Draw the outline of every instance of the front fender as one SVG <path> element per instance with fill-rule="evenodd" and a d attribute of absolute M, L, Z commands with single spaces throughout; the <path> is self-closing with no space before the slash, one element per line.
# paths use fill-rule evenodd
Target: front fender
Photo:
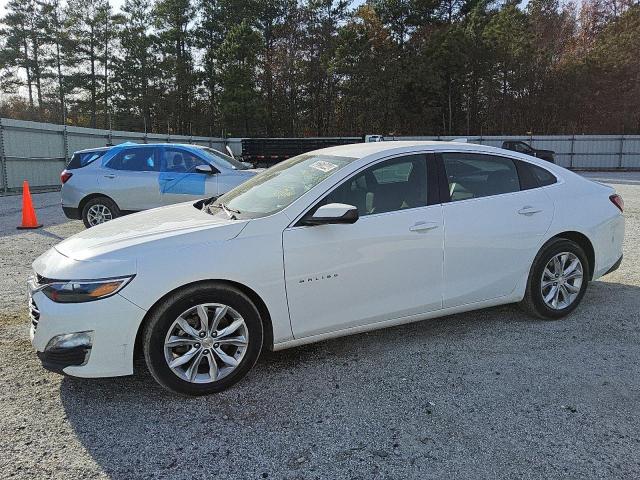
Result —
<path fill-rule="evenodd" d="M 292 335 L 285 292 L 281 234 L 259 234 L 259 235 L 241 236 L 228 240 L 221 240 L 191 244 L 183 247 L 163 248 L 160 243 L 152 248 L 147 247 L 143 255 L 138 256 L 137 274 L 133 281 L 121 291 L 121 295 L 145 310 L 149 310 L 162 298 L 171 292 L 182 287 L 196 282 L 217 280 L 239 284 L 248 288 L 257 294 L 267 307 L 272 320 L 274 343 L 291 339 Z"/>

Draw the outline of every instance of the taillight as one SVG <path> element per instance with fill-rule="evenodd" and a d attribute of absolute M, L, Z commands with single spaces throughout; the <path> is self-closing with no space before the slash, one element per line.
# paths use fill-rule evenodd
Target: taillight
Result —
<path fill-rule="evenodd" d="M 72 177 L 73 173 L 66 170 L 63 170 L 60 175 L 60 179 L 62 184 L 64 184 Z"/>
<path fill-rule="evenodd" d="M 614 194 L 609 197 L 609 198 L 614 205 L 615 205 L 622 213 L 624 209 L 624 202 L 621 196 L 616 194 Z"/>

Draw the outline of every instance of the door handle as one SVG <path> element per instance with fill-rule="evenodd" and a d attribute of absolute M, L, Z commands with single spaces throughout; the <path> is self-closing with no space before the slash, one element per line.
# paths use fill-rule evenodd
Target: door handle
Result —
<path fill-rule="evenodd" d="M 104 177 L 107 178 L 112 179 L 116 178 L 116 175 L 114 174 L 105 174 Z"/>
<path fill-rule="evenodd" d="M 413 232 L 422 232 L 431 230 L 439 227 L 439 224 L 435 222 L 428 222 L 423 221 L 419 222 L 416 222 L 413 226 L 409 227 L 409 230 Z"/>
<path fill-rule="evenodd" d="M 175 180 L 175 177 L 165 178 L 167 177 L 163 178 L 163 180 L 167 181 L 171 181 Z"/>
<path fill-rule="evenodd" d="M 529 216 L 533 215 L 533 214 L 541 212 L 542 210 L 538 208 L 531 206 L 525 206 L 520 209 L 517 213 L 522 215 Z"/>

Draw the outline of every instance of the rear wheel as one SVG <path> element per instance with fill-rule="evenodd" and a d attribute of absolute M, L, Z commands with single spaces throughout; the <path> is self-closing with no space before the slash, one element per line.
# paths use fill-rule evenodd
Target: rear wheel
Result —
<path fill-rule="evenodd" d="M 567 315 L 577 307 L 585 293 L 590 276 L 588 260 L 582 248 L 576 243 L 567 239 L 558 238 L 551 241 L 545 245 L 537 255 L 530 272 L 525 296 L 521 304 L 525 311 L 543 319 L 558 319 Z"/>
<path fill-rule="evenodd" d="M 107 197 L 95 197 L 87 202 L 82 209 L 82 218 L 83 222 L 87 228 L 109 221 L 120 216 L 120 211 L 114 201 Z"/>
<path fill-rule="evenodd" d="M 254 365 L 261 351 L 263 336 L 262 322 L 256 306 L 241 292 L 228 286 L 212 284 L 205 284 L 188 287 L 171 295 L 156 308 L 146 326 L 143 338 L 143 344 L 147 365 L 154 378 L 164 387 L 174 392 L 191 395 L 201 395 L 222 391 L 242 379 Z"/>

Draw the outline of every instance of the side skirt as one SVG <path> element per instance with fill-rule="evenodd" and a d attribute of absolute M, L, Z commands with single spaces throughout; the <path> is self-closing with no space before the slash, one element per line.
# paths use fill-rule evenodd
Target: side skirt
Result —
<path fill-rule="evenodd" d="M 286 341 L 274 344 L 273 350 L 276 351 L 330 339 L 401 325 L 445 316 L 500 305 L 519 302 L 522 298 L 512 294 L 510 295 L 459 306 L 446 308 L 422 314 L 414 315 L 348 328 L 311 336 Z"/>

